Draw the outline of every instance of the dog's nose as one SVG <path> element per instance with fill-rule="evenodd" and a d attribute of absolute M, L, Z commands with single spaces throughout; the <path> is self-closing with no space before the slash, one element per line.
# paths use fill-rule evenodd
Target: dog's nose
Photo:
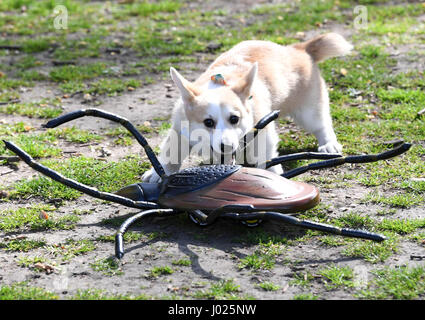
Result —
<path fill-rule="evenodd" d="M 226 145 L 222 143 L 220 144 L 221 152 L 224 153 L 227 151 L 228 152 L 233 150 L 233 147 L 230 145 Z"/>

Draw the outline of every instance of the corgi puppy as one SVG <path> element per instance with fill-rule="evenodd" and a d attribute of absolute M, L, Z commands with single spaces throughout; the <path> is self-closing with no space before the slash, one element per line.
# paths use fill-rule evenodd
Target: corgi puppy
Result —
<path fill-rule="evenodd" d="M 283 46 L 272 42 L 255 40 L 243 41 L 219 56 L 194 83 L 187 80 L 173 68 L 169 69 L 171 76 L 181 95 L 173 110 L 172 127 L 161 145 L 159 159 L 168 175 L 179 170 L 184 159 L 196 148 L 198 152 L 209 153 L 215 159 L 230 155 L 225 162 L 232 162 L 239 149 L 239 140 L 264 116 L 273 110 L 280 110 L 280 116 L 290 116 L 294 122 L 316 137 L 318 141 L 318 151 L 328 153 L 342 153 L 342 147 L 338 142 L 332 126 L 327 88 L 316 63 L 332 57 L 348 54 L 353 47 L 340 34 L 328 33 L 316 37 L 308 41 L 287 46 Z M 279 140 L 274 123 L 270 123 L 257 137 L 257 143 L 250 143 L 245 152 L 245 163 L 256 165 L 277 156 L 277 145 Z M 153 169 L 144 173 L 143 182 L 159 182 L 159 177 Z M 278 174 L 282 173 L 282 166 L 275 166 L 268 169 Z M 262 150 L 253 151 L 255 147 Z"/>

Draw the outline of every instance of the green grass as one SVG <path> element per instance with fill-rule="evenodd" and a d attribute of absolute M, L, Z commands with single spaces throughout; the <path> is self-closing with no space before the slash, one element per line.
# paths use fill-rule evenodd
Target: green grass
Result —
<path fill-rule="evenodd" d="M 165 0 L 167 1 L 153 2 L 141 2 L 131 3 L 125 6 L 114 15 L 118 18 L 121 18 L 126 15 L 130 16 L 145 17 L 153 15 L 159 13 L 172 13 L 178 11 L 181 6 L 181 2 L 177 1 L 171 1 Z"/>
<path fill-rule="evenodd" d="M 93 33 L 84 37 L 80 37 L 76 39 L 59 40 L 58 43 L 59 47 L 55 50 L 54 54 L 54 58 L 58 61 L 62 61 L 66 64 L 68 63 L 72 64 L 82 58 L 100 58 L 101 56 L 102 46 L 106 45 L 105 44 L 103 38 L 101 29 L 98 29 Z"/>
<path fill-rule="evenodd" d="M 29 268 L 41 271 L 41 270 L 34 267 L 35 264 L 40 263 L 46 263 L 47 261 L 48 260 L 44 257 L 38 256 L 35 256 L 31 257 L 20 257 L 18 260 L 18 265 L 22 267 Z M 51 263 L 50 263 L 48 264 L 53 264 Z"/>
<path fill-rule="evenodd" d="M 3 248 L 8 251 L 23 252 L 27 252 L 38 248 L 46 246 L 46 242 L 42 240 L 34 240 L 20 239 L 18 240 L 11 240 L 0 244 L 0 248 Z"/>
<path fill-rule="evenodd" d="M 242 298 L 238 294 L 240 291 L 240 286 L 238 285 L 232 280 L 223 280 L 212 283 L 209 290 L 200 290 L 195 294 L 195 298 L 209 299 L 220 300 L 227 300 L 238 299 Z"/>
<path fill-rule="evenodd" d="M 380 262 L 384 262 L 391 256 L 399 251 L 398 242 L 399 244 L 399 238 L 392 236 L 388 234 L 384 234 L 388 237 L 385 241 L 379 243 L 365 240 L 357 240 L 350 243 L 341 251 L 341 254 L 350 257 L 357 258 L 361 258 L 371 263 L 375 264 Z"/>
<path fill-rule="evenodd" d="M 107 276 L 111 276 L 122 275 L 124 274 L 121 268 L 119 263 L 115 258 L 111 257 L 109 258 L 99 259 L 90 264 L 90 267 L 95 271 L 100 272 L 105 275 Z"/>
<path fill-rule="evenodd" d="M 174 273 L 174 270 L 169 266 L 158 266 L 152 268 L 149 273 L 150 277 L 154 278 L 158 278 L 159 276 L 170 275 Z"/>
<path fill-rule="evenodd" d="M 95 187 L 103 191 L 110 192 L 114 192 L 127 185 L 134 183 L 139 182 L 144 171 L 150 167 L 149 163 L 142 162 L 133 156 L 118 162 L 106 162 L 84 157 L 76 157 L 65 160 L 46 160 L 41 162 L 49 167 L 60 172 L 64 175 L 81 183 Z M 53 198 L 58 198 L 68 200 L 75 199 L 81 195 L 79 192 L 54 181 L 44 176 L 40 176 L 33 179 L 25 179 L 15 184 L 11 193 L 11 197 L 23 197 L 27 195 L 39 196 L 46 199 Z"/>
<path fill-rule="evenodd" d="M 241 269 L 245 268 L 255 270 L 273 269 L 276 261 L 276 257 L 281 254 L 283 249 L 280 244 L 275 244 L 270 241 L 267 243 L 261 243 L 258 247 L 253 254 L 248 255 L 240 260 L 238 267 Z"/>
<path fill-rule="evenodd" d="M 248 28 L 253 32 L 265 34 L 268 39 L 278 42 L 286 42 L 281 38 L 290 33 L 294 33 L 298 31 L 304 31 L 321 25 L 324 20 L 333 21 L 342 21 L 343 15 L 339 8 L 335 7 L 335 1 L 313 1 L 302 0 L 295 6 L 297 10 L 293 10 L 294 6 L 290 4 L 262 6 L 261 8 L 255 9 L 252 12 L 257 16 L 265 15 L 268 19 L 262 19 Z"/>
<path fill-rule="evenodd" d="M 55 300 L 59 298 L 58 296 L 42 288 L 30 286 L 25 282 L 18 282 L 20 283 L 15 283 L 11 285 L 4 285 L 0 287 L 0 300 Z"/>
<path fill-rule="evenodd" d="M 71 297 L 72 300 L 148 300 L 152 298 L 144 294 L 141 294 L 136 296 L 124 294 L 111 294 L 104 290 L 91 288 L 92 289 L 84 289 L 86 290 L 79 289 L 76 294 Z"/>
<path fill-rule="evenodd" d="M 36 38 L 34 39 L 28 39 L 24 42 L 22 44 L 24 53 L 35 53 L 47 50 L 50 46 L 52 41 L 48 38 Z"/>
<path fill-rule="evenodd" d="M 25 123 L 21 121 L 17 122 L 8 124 L 0 124 L 0 136 L 13 135 L 17 133 L 27 132 L 33 129 L 30 125 Z"/>
<path fill-rule="evenodd" d="M 375 6 L 368 6 L 368 27 L 363 31 L 367 34 L 381 36 L 381 35 L 404 34 L 408 33 L 409 29 L 415 25 L 416 21 L 414 17 L 424 12 L 423 6 L 420 4 L 409 4 L 405 5 L 397 5 L 385 7 Z"/>
<path fill-rule="evenodd" d="M 118 79 L 101 79 L 100 81 L 94 82 L 89 85 L 89 89 L 85 90 L 84 92 L 92 94 L 105 94 L 112 95 L 126 91 L 130 91 L 133 90 L 141 85 L 139 80 L 133 79 L 126 80 Z"/>
<path fill-rule="evenodd" d="M 423 299 L 425 290 L 425 268 L 422 266 L 413 267 L 405 266 L 400 266 L 402 267 L 394 268 L 388 267 L 374 271 L 374 279 L 368 283 L 368 287 L 359 294 L 359 297 L 367 299 L 393 299 L 400 300 L 405 299 L 409 300 L 416 299 Z"/>
<path fill-rule="evenodd" d="M 276 291 L 280 289 L 281 287 L 279 285 L 266 281 L 268 282 L 263 282 L 259 284 L 258 283 L 258 287 L 266 291 Z"/>
<path fill-rule="evenodd" d="M 20 71 L 18 74 L 19 77 L 24 80 L 29 81 L 42 81 L 47 79 L 47 77 L 46 75 L 35 70 L 29 70 L 27 71 Z"/>
<path fill-rule="evenodd" d="M 124 234 L 123 239 L 125 243 L 128 243 L 142 241 L 151 241 L 155 239 L 163 239 L 168 237 L 169 235 L 163 232 L 155 232 L 133 231 L 129 230 Z M 107 225 L 120 226 L 127 217 L 117 217 L 119 218 L 106 219 L 101 221 L 101 223 Z M 96 238 L 98 241 L 109 242 L 115 242 L 115 235 L 103 235 Z M 137 223 L 134 224 L 137 225 Z"/>
<path fill-rule="evenodd" d="M 425 219 L 385 219 L 381 221 L 379 226 L 381 230 L 386 230 L 395 232 L 401 235 L 405 235 L 414 232 L 419 228 L 425 228 Z"/>
<path fill-rule="evenodd" d="M 353 270 L 349 267 L 344 267 L 333 265 L 319 271 L 319 274 L 322 276 L 325 283 L 325 287 L 328 289 L 334 289 L 342 287 L 343 288 L 349 288 L 354 286 L 353 278 L 354 276 Z"/>
<path fill-rule="evenodd" d="M 39 66 L 43 66 L 43 62 L 39 60 L 35 57 L 31 55 L 25 55 L 21 57 L 20 57 L 15 64 L 17 68 L 21 70 L 25 70 Z"/>
<path fill-rule="evenodd" d="M 50 72 L 49 76 L 52 81 L 57 82 L 75 81 L 91 79 L 99 76 L 107 74 L 107 66 L 103 63 L 99 62 L 85 65 L 77 66 L 72 65 L 66 66 L 56 67 Z"/>
<path fill-rule="evenodd" d="M 64 140 L 68 142 L 76 143 L 80 143 L 82 144 L 90 142 L 96 142 L 102 140 L 102 137 L 97 134 L 84 130 L 79 129 L 74 126 L 72 127 L 67 127 L 56 129 L 51 129 L 47 130 L 47 133 L 51 134 L 56 137 Z"/>
<path fill-rule="evenodd" d="M 49 253 L 56 257 L 60 257 L 63 263 L 64 262 L 68 261 L 77 256 L 82 255 L 95 250 L 96 246 L 94 242 L 88 239 L 76 240 L 69 238 L 62 243 L 51 245 L 46 248 Z"/>
<path fill-rule="evenodd" d="M 304 272 L 297 272 L 293 274 L 293 281 L 292 279 L 289 283 L 292 285 L 296 285 L 302 287 L 309 287 L 314 279 L 314 277 L 312 273 L 308 271 Z"/>
<path fill-rule="evenodd" d="M 0 113 L 12 115 L 19 115 L 26 116 L 32 118 L 45 118 L 45 119 L 57 117 L 62 113 L 62 109 L 54 106 L 50 106 L 44 102 L 35 103 L 31 102 L 29 103 L 14 103 L 3 106 L 0 106 Z"/>
<path fill-rule="evenodd" d="M 39 133 L 29 133 L 34 129 L 29 125 L 19 121 L 18 123 L 10 125 L 0 125 L 0 139 L 9 140 L 15 143 L 32 156 L 36 158 L 51 157 L 56 157 L 61 156 L 62 152 L 58 145 L 61 139 L 68 142 L 77 143 L 84 143 L 100 141 L 102 138 L 98 135 L 90 132 L 86 130 L 82 130 L 75 127 L 67 127 L 56 129 L 52 129 Z M 2 142 L 0 145 L 0 154 L 9 153 L 7 154 L 12 154 L 9 150 L 8 152 Z"/>
<path fill-rule="evenodd" d="M 406 219 L 402 220 L 387 218 L 380 220 L 376 219 L 364 214 L 353 212 L 349 212 L 338 218 L 329 220 L 324 209 L 320 206 L 316 209 L 310 210 L 303 214 L 302 217 L 308 219 L 319 222 L 331 224 L 340 227 L 347 228 L 369 230 L 367 231 L 380 233 L 387 237 L 386 241 L 378 242 L 348 238 L 339 238 L 334 236 L 315 234 L 323 245 L 330 247 L 341 247 L 341 254 L 346 256 L 360 258 L 373 264 L 386 261 L 390 257 L 399 252 L 400 235 L 412 234 L 418 229 L 423 227 L 423 219 Z"/>
<path fill-rule="evenodd" d="M 418 234 L 414 234 L 410 236 L 409 235 L 409 240 L 411 240 L 419 244 L 425 244 L 425 232 L 423 231 L 421 232 L 416 233 Z"/>
<path fill-rule="evenodd" d="M 56 5 L 55 1 L 47 0 L 34 1 L 12 0 L 4 0 L 0 5 L 0 11 L 10 11 L 15 14 L 8 15 L 6 19 L 0 23 L 0 30 L 11 34 L 25 36 L 30 36 L 37 33 L 48 32 L 59 34 L 87 29 L 93 25 L 93 21 L 97 21 L 101 22 L 100 18 L 104 19 L 99 11 L 101 7 L 99 4 L 95 4 L 73 0 L 66 0 L 59 2 L 66 7 L 68 12 L 68 30 L 56 30 L 53 23 L 55 18 L 54 9 Z M 26 9 L 26 14 L 22 16 L 21 11 L 24 5 Z M 41 49 L 38 44 L 34 47 Z"/>
<path fill-rule="evenodd" d="M 422 194 L 401 192 L 394 195 L 383 195 L 379 193 L 372 193 L 365 197 L 364 201 L 372 203 L 386 205 L 391 207 L 400 208 L 408 208 L 422 204 L 425 202 L 425 196 Z"/>
<path fill-rule="evenodd" d="M 259 253 L 254 253 L 242 258 L 238 266 L 241 269 L 245 268 L 250 269 L 256 270 L 263 269 L 271 269 L 273 268 L 275 264 L 275 260 L 273 256 L 271 255 Z"/>
<path fill-rule="evenodd" d="M 415 231 L 419 228 L 425 228 L 425 219 L 407 219 L 409 218 L 401 219 L 385 218 L 381 220 L 374 219 L 368 216 L 353 212 L 349 212 L 336 220 L 335 223 L 343 227 L 347 227 L 355 229 L 366 229 L 372 231 L 391 231 L 402 235 L 411 233 Z"/>
<path fill-rule="evenodd" d="M 54 145 L 57 140 L 55 137 L 46 133 L 41 134 L 20 134 L 10 139 L 11 141 L 16 143 L 19 146 L 25 151 L 33 157 L 37 158 L 48 157 L 55 157 L 61 155 L 61 149 Z M 0 146 L 0 153 L 6 153 L 6 149 L 3 143 Z M 7 140 L 10 138 L 6 135 L 5 140 Z M 8 155 L 12 152 L 7 151 Z"/>
<path fill-rule="evenodd" d="M 128 231 L 124 234 L 123 239 L 125 243 L 129 243 L 142 240 L 142 239 L 146 238 L 146 235 L 142 232 L 140 232 Z M 114 242 L 115 240 L 115 236 L 113 235 L 102 235 L 97 238 L 98 241 L 109 242 Z"/>
<path fill-rule="evenodd" d="M 366 215 L 362 215 L 358 213 L 352 212 L 348 212 L 348 213 L 339 218 L 337 222 L 338 223 L 343 227 L 347 227 L 355 229 L 364 229 L 371 230 L 376 228 L 377 222 L 372 218 Z"/>
<path fill-rule="evenodd" d="M 180 266 L 191 266 L 192 262 L 191 260 L 187 259 L 180 259 L 178 260 L 173 260 L 172 263 L 173 265 Z"/>
<path fill-rule="evenodd" d="M 0 77 L 0 93 L 1 91 L 10 90 L 15 90 L 20 88 L 21 87 L 31 87 L 33 84 L 31 82 L 21 79 L 15 79 L 9 78 L 6 76 L 2 76 L 4 77 Z"/>
<path fill-rule="evenodd" d="M 298 294 L 293 296 L 293 300 L 318 300 L 319 298 L 318 296 L 314 295 L 311 293 L 301 293 L 303 294 Z"/>
<path fill-rule="evenodd" d="M 67 230 L 75 227 L 75 223 L 79 221 L 79 217 L 74 215 L 56 216 L 55 207 L 43 204 L 41 205 L 34 205 L 30 207 L 21 207 L 14 210 L 12 209 L 0 211 L 0 230 L 7 232 L 21 230 L 27 228 L 31 230 Z M 48 215 L 48 220 L 41 217 L 42 212 Z"/>
<path fill-rule="evenodd" d="M 131 145 L 136 141 L 131 133 L 127 130 L 121 126 L 117 126 L 106 131 L 106 135 L 114 138 L 114 143 L 117 145 L 123 145 L 127 146 Z M 172 125 L 168 122 L 162 122 L 159 126 L 148 123 L 150 125 L 144 124 L 140 125 L 136 125 L 136 127 L 144 136 L 149 137 L 151 133 L 156 133 L 161 134 L 167 131 Z"/>

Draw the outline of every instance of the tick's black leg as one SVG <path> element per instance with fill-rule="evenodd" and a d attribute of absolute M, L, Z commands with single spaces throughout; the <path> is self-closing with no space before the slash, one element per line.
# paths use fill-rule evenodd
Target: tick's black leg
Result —
<path fill-rule="evenodd" d="M 135 223 L 136 221 L 154 214 L 160 216 L 165 216 L 180 213 L 172 209 L 155 209 L 143 211 L 130 217 L 130 218 L 126 219 L 120 227 L 115 237 L 115 255 L 118 259 L 122 258 L 124 254 L 123 241 L 123 237 L 125 233 L 131 224 Z"/>
<path fill-rule="evenodd" d="M 83 109 L 72 112 L 58 117 L 49 121 L 44 127 L 49 128 L 54 128 L 60 125 L 73 120 L 86 116 L 90 116 L 102 118 L 115 122 L 119 123 L 125 127 L 136 139 L 139 143 L 144 149 L 153 167 L 160 177 L 165 177 L 165 172 L 163 168 L 152 149 L 148 144 L 146 140 L 138 130 L 125 118 L 99 109 L 91 108 L 89 109 Z"/>
<path fill-rule="evenodd" d="M 334 153 L 334 154 L 330 153 L 308 152 L 302 152 L 300 153 L 290 154 L 277 157 L 270 160 L 266 161 L 265 166 L 266 169 L 279 164 L 290 161 L 297 160 L 324 159 L 330 159 L 339 158 L 343 155 Z"/>
<path fill-rule="evenodd" d="M 211 225 L 214 221 L 210 222 L 208 221 L 207 223 L 208 216 L 200 210 L 193 210 L 187 213 L 191 221 L 195 223 L 195 224 L 199 226 L 204 227 Z"/>
<path fill-rule="evenodd" d="M 301 220 L 295 217 L 290 215 L 277 212 L 263 212 L 233 213 L 226 213 L 222 214 L 223 217 L 227 217 L 238 220 L 244 221 L 257 219 L 272 220 L 282 221 L 282 222 L 300 227 L 302 228 L 316 230 L 329 233 L 350 237 L 360 238 L 372 240 L 380 242 L 386 239 L 386 237 L 382 235 L 370 232 L 363 230 L 359 230 L 344 228 L 340 228 L 330 225 L 311 221 L 307 220 Z"/>
<path fill-rule="evenodd" d="M 245 136 L 240 139 L 239 146 L 240 150 L 244 149 L 258 134 L 260 129 L 262 129 L 271 122 L 278 118 L 279 114 L 279 111 L 272 111 L 272 112 L 265 116 L 256 124 L 254 128 L 249 131 Z"/>
<path fill-rule="evenodd" d="M 59 173 L 43 165 L 38 163 L 27 153 L 12 143 L 7 141 L 4 141 L 6 148 L 10 150 L 19 156 L 24 162 L 37 171 L 47 176 L 56 181 L 76 190 L 89 195 L 96 198 L 121 204 L 125 206 L 130 207 L 142 209 L 159 208 L 158 204 L 152 202 L 142 201 L 134 201 L 130 199 L 117 195 L 110 193 L 100 191 L 95 188 L 82 184 L 74 180 L 65 177 Z"/>
<path fill-rule="evenodd" d="M 382 235 L 375 233 L 370 232 L 363 230 L 359 230 L 344 228 L 339 228 L 331 225 L 319 223 L 311 221 L 305 220 L 301 220 L 295 217 L 277 212 L 268 212 L 264 213 L 264 219 L 278 220 L 289 224 L 308 229 L 316 230 L 329 233 L 340 235 L 348 237 L 352 237 L 372 240 L 380 242 L 386 239 L 386 237 Z"/>
<path fill-rule="evenodd" d="M 271 122 L 278 118 L 280 112 L 277 110 L 271 112 L 265 116 L 256 124 L 254 128 L 257 129 L 262 129 Z"/>
<path fill-rule="evenodd" d="M 363 163 L 374 162 L 391 158 L 399 155 L 407 151 L 412 145 L 408 143 L 404 143 L 398 147 L 375 155 L 361 155 L 349 156 L 322 161 L 314 163 L 301 167 L 290 170 L 281 175 L 286 178 L 291 178 L 298 175 L 306 172 L 310 170 L 315 170 L 319 169 L 335 167 L 343 164 L 350 163 Z"/>

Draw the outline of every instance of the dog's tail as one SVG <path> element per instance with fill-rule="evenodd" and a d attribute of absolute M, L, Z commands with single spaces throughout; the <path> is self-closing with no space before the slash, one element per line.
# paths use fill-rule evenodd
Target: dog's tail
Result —
<path fill-rule="evenodd" d="M 349 43 L 340 35 L 336 33 L 327 33 L 318 36 L 305 42 L 299 43 L 293 46 L 298 49 L 304 50 L 312 57 L 314 62 L 319 62 L 332 57 L 342 56 L 348 53 L 352 50 L 353 46 Z"/>

